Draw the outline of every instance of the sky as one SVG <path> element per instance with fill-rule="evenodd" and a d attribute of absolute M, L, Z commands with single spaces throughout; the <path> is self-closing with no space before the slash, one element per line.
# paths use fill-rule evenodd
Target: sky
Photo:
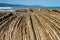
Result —
<path fill-rule="evenodd" d="M 0 0 L 0 3 L 3 3 L 14 4 L 27 5 L 36 5 L 49 6 L 60 6 L 60 0 Z"/>

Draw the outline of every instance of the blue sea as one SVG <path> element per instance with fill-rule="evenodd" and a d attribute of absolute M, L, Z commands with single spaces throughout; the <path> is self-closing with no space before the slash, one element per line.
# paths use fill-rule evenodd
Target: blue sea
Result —
<path fill-rule="evenodd" d="M 45 9 L 56 10 L 60 10 L 60 7 L 0 7 L 0 11 L 4 10 L 2 11 L 7 10 L 12 10 L 10 11 L 17 10 L 23 9 L 34 8 L 43 9 L 47 8 Z"/>
<path fill-rule="evenodd" d="M 46 9 L 56 10 L 60 10 L 60 7 L 24 7 L 26 8 L 20 7 L 22 8 L 18 7 L 17 8 L 15 7 L 11 9 L 16 10 L 24 9 L 33 8 L 43 9 L 47 8 Z"/>

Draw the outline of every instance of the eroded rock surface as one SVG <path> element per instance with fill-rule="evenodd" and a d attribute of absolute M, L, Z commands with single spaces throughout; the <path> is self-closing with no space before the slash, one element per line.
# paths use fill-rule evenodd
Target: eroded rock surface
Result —
<path fill-rule="evenodd" d="M 22 11 L 22 12 L 21 11 L 15 12 L 15 14 L 11 12 L 11 13 L 1 14 L 2 16 L 0 16 L 0 40 L 60 40 L 60 13 L 57 12 L 49 11 L 48 12 L 47 11 L 44 11 L 45 10 L 41 11 L 40 9 L 39 11 L 36 11 L 36 10 L 38 10 L 38 9 L 27 9 L 30 10 L 30 12 L 28 12 L 26 10 L 24 12 Z M 2 18 L 3 20 L 1 20 Z M 26 11 L 26 12 L 25 12 Z M 36 11 L 36 12 L 35 11 Z"/>

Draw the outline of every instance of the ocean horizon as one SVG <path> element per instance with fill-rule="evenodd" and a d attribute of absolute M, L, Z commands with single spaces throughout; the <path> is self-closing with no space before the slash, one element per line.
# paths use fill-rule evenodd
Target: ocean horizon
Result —
<path fill-rule="evenodd" d="M 60 10 L 60 7 L 39 7 L 41 8 L 37 7 L 0 7 L 0 10 L 17 10 L 24 9 L 33 8 L 44 9 L 49 9 L 56 10 Z"/>

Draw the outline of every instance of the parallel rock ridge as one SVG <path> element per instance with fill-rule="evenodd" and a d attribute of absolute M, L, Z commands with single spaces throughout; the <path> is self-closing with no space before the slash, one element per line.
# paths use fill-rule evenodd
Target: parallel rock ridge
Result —
<path fill-rule="evenodd" d="M 32 8 L 34 9 L 27 9 L 18 11 L 18 10 L 15 12 L 0 12 L 0 40 L 60 40 L 60 11 L 54 10 L 46 10 L 48 9 L 44 10 L 46 9 L 38 10 L 40 9 L 36 9 Z"/>

